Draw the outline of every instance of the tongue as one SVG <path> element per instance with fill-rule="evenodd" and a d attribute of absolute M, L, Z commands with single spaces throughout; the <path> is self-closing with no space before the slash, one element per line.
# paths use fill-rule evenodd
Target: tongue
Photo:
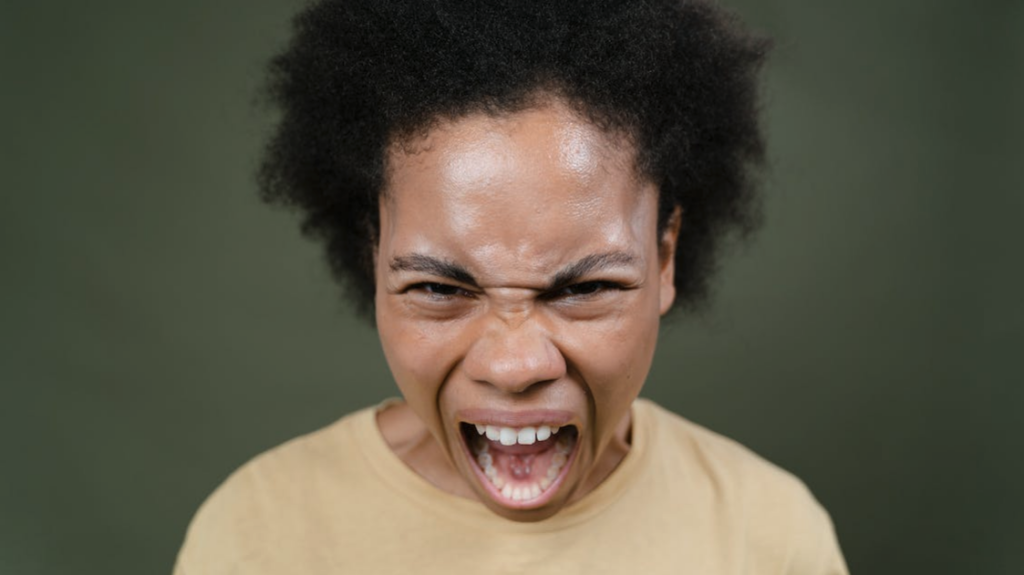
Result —
<path fill-rule="evenodd" d="M 557 438 L 552 438 L 529 445 L 516 444 L 512 445 L 503 445 L 497 441 L 484 440 L 480 447 L 489 453 L 494 468 L 498 475 L 502 479 L 501 483 L 516 485 L 532 485 L 541 482 L 546 476 L 549 481 L 554 478 L 548 476 L 554 462 L 559 451 Z M 559 458 L 562 462 L 556 467 L 560 469 L 565 459 L 564 453 Z M 563 438 L 563 443 L 567 440 Z"/>
<path fill-rule="evenodd" d="M 499 475 L 507 482 L 518 482 L 529 483 L 536 482 L 545 477 L 555 454 L 554 443 L 550 443 L 538 449 L 534 446 L 515 446 L 532 448 L 530 453 L 520 453 L 492 448 L 490 452 L 493 459 L 493 464 Z"/>
<path fill-rule="evenodd" d="M 495 456 L 496 467 L 503 476 L 509 476 L 514 479 L 523 480 L 531 479 L 531 475 L 533 474 L 536 455 L 517 455 L 507 454 Z"/>

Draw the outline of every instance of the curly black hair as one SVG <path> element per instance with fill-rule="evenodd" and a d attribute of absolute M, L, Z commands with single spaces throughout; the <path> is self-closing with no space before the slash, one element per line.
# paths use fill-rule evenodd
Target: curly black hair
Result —
<path fill-rule="evenodd" d="M 365 313 L 372 310 L 375 289 L 372 256 L 378 235 L 378 199 L 384 184 L 387 147 L 429 130 L 436 122 L 478 112 L 503 115 L 530 107 L 539 94 L 556 96 L 604 129 L 625 133 L 636 146 L 636 170 L 659 186 L 659 231 L 678 205 L 683 215 L 675 263 L 676 307 L 695 309 L 708 299 L 709 283 L 723 240 L 733 232 L 745 238 L 760 222 L 755 173 L 765 155 L 758 119 L 758 73 L 770 43 L 743 30 L 731 14 L 705 0 L 318 0 L 296 16 L 291 44 L 270 63 L 266 96 L 282 113 L 275 135 L 267 145 L 259 175 L 262 197 L 268 202 L 298 207 L 304 215 L 302 232 L 325 243 L 330 268 Z"/>

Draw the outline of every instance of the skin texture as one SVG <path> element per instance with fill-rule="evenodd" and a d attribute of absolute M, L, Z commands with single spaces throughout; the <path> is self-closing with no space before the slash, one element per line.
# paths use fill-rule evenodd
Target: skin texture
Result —
<path fill-rule="evenodd" d="M 380 237 L 375 256 L 377 326 L 387 361 L 406 402 L 384 411 L 377 419 L 386 441 L 407 465 L 443 491 L 481 501 L 500 516 L 521 521 L 543 520 L 595 488 L 618 464 L 629 450 L 630 408 L 650 369 L 661 318 L 674 302 L 673 257 L 678 229 L 678 213 L 660 239 L 657 230 L 657 189 L 635 173 L 635 148 L 624 138 L 601 131 L 555 99 L 532 109 L 496 117 L 479 114 L 441 123 L 419 139 L 389 148 L 387 182 L 380 210 Z M 558 410 L 580 432 L 577 457 L 552 498 L 539 506 L 514 508 L 496 500 L 482 487 L 463 448 L 459 425 L 473 409 L 515 418 L 540 410 Z"/>

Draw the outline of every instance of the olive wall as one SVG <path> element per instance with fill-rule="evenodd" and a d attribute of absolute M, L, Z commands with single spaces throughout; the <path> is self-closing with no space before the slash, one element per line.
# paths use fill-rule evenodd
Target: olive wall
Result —
<path fill-rule="evenodd" d="M 0 574 L 168 573 L 191 513 L 233 468 L 263 450 L 395 393 L 372 329 L 355 322 L 325 271 L 318 248 L 299 238 L 295 217 L 260 206 L 251 174 L 272 119 L 254 101 L 264 61 L 284 42 L 295 1 L 7 2 L 0 4 L 0 529 Z M 1024 397 L 1021 358 L 1024 341 L 1024 232 L 1024 2 L 729 0 L 751 25 L 775 37 L 778 45 L 766 74 L 765 116 L 771 144 L 766 226 L 753 243 L 733 251 L 725 263 L 714 308 L 667 324 L 646 395 L 703 424 L 737 439 L 803 478 L 832 514 L 851 570 L 863 574 L 949 573 L 1024 573 Z"/>

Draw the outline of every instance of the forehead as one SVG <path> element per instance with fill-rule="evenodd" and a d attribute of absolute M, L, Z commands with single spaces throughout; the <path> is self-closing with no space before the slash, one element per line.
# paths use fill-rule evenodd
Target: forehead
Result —
<path fill-rule="evenodd" d="M 382 245 L 401 250 L 444 252 L 445 257 L 516 258 L 543 265 L 589 249 L 628 249 L 647 236 L 656 215 L 656 196 L 650 183 L 636 175 L 634 146 L 624 136 L 604 131 L 566 107 L 557 103 L 497 117 L 481 114 L 441 123 L 420 137 L 392 146 L 388 155 L 387 183 L 382 203 Z"/>
<path fill-rule="evenodd" d="M 392 142 L 385 155 L 385 195 L 401 184 L 401 178 L 418 168 L 447 168 L 446 172 L 457 180 L 474 177 L 476 165 L 483 165 L 479 160 L 512 159 L 507 153 L 519 143 L 517 159 L 538 165 L 553 160 L 561 164 L 561 168 L 582 176 L 594 175 L 607 168 L 614 168 L 638 178 L 636 168 L 636 146 L 624 130 L 602 129 L 556 96 L 537 95 L 534 99 L 535 105 L 522 110 L 497 114 L 475 113 L 455 118 L 442 118 L 432 123 L 429 128 Z M 453 162 L 438 166 L 437 160 L 448 158 Z"/>

